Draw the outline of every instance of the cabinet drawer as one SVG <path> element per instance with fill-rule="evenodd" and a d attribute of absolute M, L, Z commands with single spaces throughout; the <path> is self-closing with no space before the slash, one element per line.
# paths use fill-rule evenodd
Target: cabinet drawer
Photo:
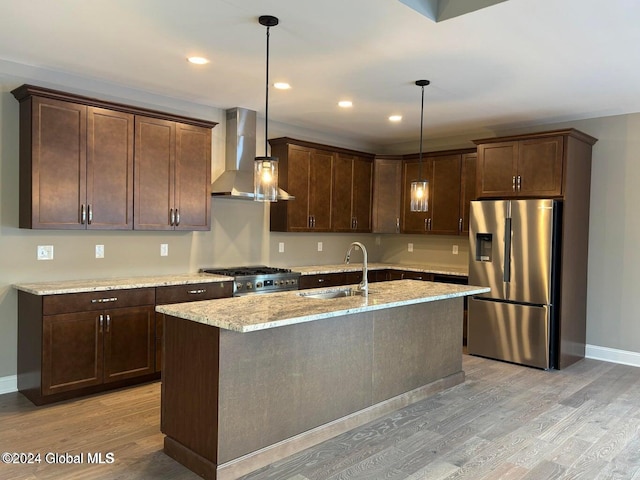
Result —
<path fill-rule="evenodd" d="M 160 305 L 165 304 L 189 302 L 193 301 L 214 299 L 227 297 L 231 297 L 233 293 L 233 281 L 226 281 L 224 282 L 204 283 L 156 287 L 156 304 Z"/>
<path fill-rule="evenodd" d="M 326 274 L 304 275 L 300 277 L 299 284 L 299 289 L 306 289 L 324 287 L 329 287 L 345 285 L 346 278 L 344 273 L 328 273 Z"/>
<path fill-rule="evenodd" d="M 100 310 L 132 306 L 151 305 L 155 303 L 155 288 L 141 288 L 139 289 L 128 289 L 54 295 L 48 295 L 43 298 L 43 315 L 51 315 L 65 313 Z"/>

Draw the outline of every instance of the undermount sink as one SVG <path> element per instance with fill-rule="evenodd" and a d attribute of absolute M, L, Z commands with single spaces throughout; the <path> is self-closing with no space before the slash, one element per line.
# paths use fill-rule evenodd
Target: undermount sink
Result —
<path fill-rule="evenodd" d="M 346 297 L 360 295 L 362 294 L 360 292 L 352 288 L 338 288 L 340 289 L 335 289 L 318 292 L 298 293 L 299 296 L 308 298 L 323 299 L 329 299 Z"/>

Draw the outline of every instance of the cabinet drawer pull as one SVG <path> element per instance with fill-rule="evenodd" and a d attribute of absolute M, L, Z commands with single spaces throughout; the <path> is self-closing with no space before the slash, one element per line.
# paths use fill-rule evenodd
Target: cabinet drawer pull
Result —
<path fill-rule="evenodd" d="M 92 299 L 91 302 L 92 303 L 103 303 L 114 302 L 118 300 L 118 298 L 116 297 L 111 297 L 107 298 Z"/>
<path fill-rule="evenodd" d="M 318 283 L 323 283 L 325 280 L 323 278 L 319 278 L 318 281 Z"/>
<path fill-rule="evenodd" d="M 191 294 L 195 294 L 193 295 L 199 294 L 206 293 L 206 289 L 197 289 L 195 290 L 189 290 L 188 293 Z"/>

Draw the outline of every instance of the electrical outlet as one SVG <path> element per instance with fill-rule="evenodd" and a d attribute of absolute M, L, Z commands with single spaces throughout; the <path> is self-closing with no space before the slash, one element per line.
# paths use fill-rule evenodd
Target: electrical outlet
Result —
<path fill-rule="evenodd" d="M 95 245 L 95 258 L 100 259 L 100 258 L 104 258 L 104 245 Z"/>
<path fill-rule="evenodd" d="M 168 256 L 168 244 L 161 244 L 160 247 L 160 255 L 163 256 Z"/>
<path fill-rule="evenodd" d="M 44 246 L 37 246 L 37 259 L 40 260 L 52 260 L 54 257 L 54 247 L 51 245 L 48 245 Z"/>
<path fill-rule="evenodd" d="M 323 250 L 323 242 L 317 242 L 317 250 L 318 252 L 322 252 Z"/>
<path fill-rule="evenodd" d="M 379 235 L 375 237 L 375 244 L 378 246 L 382 245 L 381 244 L 381 238 Z"/>
<path fill-rule="evenodd" d="M 279 254 L 280 253 L 284 253 L 285 249 L 285 245 L 284 242 L 279 242 L 278 247 Z"/>
<path fill-rule="evenodd" d="M 408 243 L 408 252 L 413 252 L 413 247 L 414 247 L 413 243 Z"/>
<path fill-rule="evenodd" d="M 453 245 L 452 250 L 452 254 L 454 255 L 458 255 L 458 245 Z"/>

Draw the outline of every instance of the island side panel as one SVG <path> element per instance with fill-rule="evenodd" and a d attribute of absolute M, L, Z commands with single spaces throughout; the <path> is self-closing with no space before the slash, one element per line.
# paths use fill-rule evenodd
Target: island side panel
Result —
<path fill-rule="evenodd" d="M 373 405 L 396 396 L 458 373 L 462 371 L 462 333 L 463 298 L 450 299 L 376 311 L 374 317 L 373 396 Z"/>
<path fill-rule="evenodd" d="M 365 408 L 371 404 L 371 360 L 373 324 L 370 314 L 355 314 L 247 333 L 240 333 L 224 330 L 220 331 L 220 385 L 219 464 L 226 462 Z"/>
<path fill-rule="evenodd" d="M 217 465 L 218 421 L 218 397 L 219 329 L 214 327 L 171 316 L 164 315 L 164 348 L 161 396 L 161 431 L 166 435 L 164 449 L 167 454 L 205 478 L 214 478 Z"/>

